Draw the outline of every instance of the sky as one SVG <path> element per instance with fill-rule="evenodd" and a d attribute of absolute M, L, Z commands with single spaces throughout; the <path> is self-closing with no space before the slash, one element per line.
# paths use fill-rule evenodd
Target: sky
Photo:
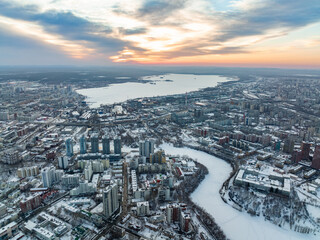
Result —
<path fill-rule="evenodd" d="M 320 0 L 314 0 L 160 0 L 14 0 L 0 0 L 0 65 L 101 65 L 144 64 L 212 66 L 311 68 L 320 68 Z"/>

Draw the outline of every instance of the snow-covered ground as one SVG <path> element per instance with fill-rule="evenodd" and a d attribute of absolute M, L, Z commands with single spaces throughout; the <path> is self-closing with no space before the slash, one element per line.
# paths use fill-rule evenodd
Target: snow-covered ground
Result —
<path fill-rule="evenodd" d="M 205 153 L 188 148 L 176 148 L 168 144 L 163 144 L 160 146 L 167 154 L 180 155 L 187 155 L 192 158 L 197 160 L 208 168 L 209 173 L 200 185 L 191 196 L 194 202 L 208 211 L 212 215 L 228 237 L 233 240 L 251 240 L 249 239 L 260 240 L 279 239 L 284 240 L 319 239 L 320 236 L 301 234 L 290 230 L 286 230 L 264 220 L 263 217 L 252 217 L 248 214 L 244 212 L 240 212 L 236 210 L 229 205 L 225 204 L 220 197 L 219 190 L 223 183 L 228 177 L 232 169 L 230 165 L 224 161 L 218 158 Z"/>
<path fill-rule="evenodd" d="M 102 104 L 111 104 L 123 102 L 131 99 L 148 97 L 172 95 L 175 94 L 183 94 L 187 92 L 195 91 L 204 88 L 217 86 L 219 82 L 224 82 L 238 79 L 214 75 L 204 75 L 182 74 L 165 74 L 167 75 L 149 76 L 141 77 L 144 80 L 153 82 L 127 82 L 119 84 L 111 84 L 106 87 L 83 89 L 76 90 L 76 92 L 86 97 L 90 107 L 93 108 L 98 107 Z M 170 80 L 172 81 L 165 81 Z"/>
<path fill-rule="evenodd" d="M 317 219 L 320 219 L 320 208 L 318 207 L 317 207 L 307 204 L 306 206 L 309 213 L 312 218 L 314 218 L 315 221 L 317 221 Z"/>

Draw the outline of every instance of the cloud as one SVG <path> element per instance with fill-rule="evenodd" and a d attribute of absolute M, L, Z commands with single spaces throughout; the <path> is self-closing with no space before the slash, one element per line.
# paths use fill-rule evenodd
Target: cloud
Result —
<path fill-rule="evenodd" d="M 111 60 L 123 62 L 128 61 L 146 62 L 171 60 L 183 57 L 194 57 L 195 61 L 200 56 L 248 54 L 253 54 L 257 50 L 254 46 L 267 40 L 284 37 L 289 33 L 320 21 L 320 0 L 303 1 L 281 0 L 196 0 L 123 0 L 119 1 L 111 0 L 107 2 L 95 0 L 89 3 L 83 0 L 73 1 L 31 0 L 27 2 L 16 0 L 6 1 L 0 0 L 0 15 L 15 20 L 21 20 L 38 25 L 42 32 L 59 40 L 58 48 L 65 44 L 74 43 L 94 51 L 87 51 L 88 59 L 97 56 L 107 58 L 112 56 Z M 8 40 L 0 42 L 0 45 L 10 44 Z M 48 36 L 41 39 L 50 43 Z"/>
<path fill-rule="evenodd" d="M 247 53 L 251 52 L 250 47 L 255 44 L 273 38 L 278 38 L 287 35 L 289 32 L 316 22 L 320 21 L 320 2 L 316 0 L 312 0 L 307 4 L 301 1 L 277 0 L 257 0 L 225 1 L 226 6 L 224 11 L 215 11 L 215 2 L 209 1 L 197 1 L 197 3 L 190 1 L 159 1 L 153 0 L 144 2 L 141 7 L 135 11 L 134 16 L 137 18 L 145 21 L 148 27 L 142 36 L 132 38 L 132 45 L 144 48 L 144 51 L 135 51 L 135 54 L 119 54 L 121 61 L 125 61 L 125 58 L 130 59 L 146 59 L 150 57 L 164 60 L 184 56 L 197 56 L 211 54 L 230 54 Z M 162 30 L 165 36 L 152 34 L 156 29 L 162 27 L 167 29 Z M 132 13 L 121 12 L 122 15 L 132 15 Z M 197 27 L 188 28 L 192 23 Z M 170 35 L 171 30 L 176 32 Z M 207 26 L 207 31 L 201 31 L 206 28 Z M 159 51 L 155 48 L 163 49 Z"/>
<path fill-rule="evenodd" d="M 33 22 L 39 24 L 46 31 L 50 33 L 58 34 L 69 40 L 82 41 L 82 44 L 106 50 L 110 52 L 123 48 L 125 44 L 122 40 L 115 38 L 109 35 L 113 30 L 108 26 L 91 22 L 84 18 L 76 16 L 76 15 L 69 11 L 48 10 L 42 13 L 37 6 L 33 5 L 18 6 L 12 3 L 8 3 L 0 2 L 0 15 L 16 19 Z"/>
<path fill-rule="evenodd" d="M 15 2 L 0 1 L 0 15 L 14 19 L 18 19 L 28 21 L 37 22 L 45 27 L 52 28 L 48 30 L 51 30 L 57 33 L 67 34 L 71 30 L 79 31 L 83 29 L 87 30 L 89 28 L 93 25 L 87 20 L 83 18 L 75 16 L 71 11 L 60 12 L 53 10 L 42 12 L 38 6 L 34 5 L 18 5 L 13 3 Z"/>
<path fill-rule="evenodd" d="M 92 23 L 85 19 L 80 17 L 75 16 L 72 12 L 68 11 L 63 12 L 59 12 L 55 10 L 51 10 L 43 12 L 35 5 L 29 5 L 19 6 L 12 3 L 8 3 L 0 2 L 0 15 L 15 19 L 36 22 L 48 30 L 48 31 L 66 35 L 79 32 L 83 32 L 87 33 L 90 27 L 94 27 Z"/>
<path fill-rule="evenodd" d="M 291 31 L 297 30 L 299 28 L 304 27 L 312 23 L 320 22 L 320 2 L 316 0 L 308 1 L 308 4 L 302 1 L 278 0 L 262 0 L 258 1 L 252 0 L 246 0 L 244 1 L 238 1 L 243 3 L 240 8 L 236 6 L 228 11 L 219 12 L 215 12 L 211 15 L 207 16 L 212 25 L 217 26 L 217 31 L 209 35 L 212 42 L 226 46 L 233 45 L 232 47 L 222 47 L 223 50 L 213 51 L 213 53 L 217 53 L 221 52 L 222 54 L 239 53 L 247 52 L 252 44 L 263 41 L 270 38 L 274 38 L 287 35 Z M 204 44 L 210 45 L 209 41 Z M 203 53 L 199 52 L 200 56 Z"/>
<path fill-rule="evenodd" d="M 262 35 L 273 29 L 280 29 L 283 31 L 288 32 L 312 23 L 318 22 L 320 19 L 320 2 L 317 0 L 309 0 L 307 4 L 303 1 L 279 0 L 257 0 L 259 1 L 247 0 L 237 1 L 234 5 L 235 9 L 232 11 L 224 12 L 219 14 L 219 19 L 224 20 L 225 24 L 221 24 L 221 35 L 215 39 L 219 41 L 225 41 L 229 39 L 246 36 Z"/>
<path fill-rule="evenodd" d="M 13 3 L 8 1 L 3 0 L 1 1 L 0 2 L 0 15 L 13 18 L 24 19 L 28 19 L 30 16 L 39 11 L 39 9 L 37 5 L 30 5 L 32 4 L 26 5 L 17 5 Z"/>
<path fill-rule="evenodd" d="M 131 35 L 144 34 L 146 33 L 148 29 L 146 28 L 137 28 L 131 29 L 119 28 L 119 32 L 122 34 L 127 35 Z"/>
<path fill-rule="evenodd" d="M 39 46 L 37 45 L 33 39 L 25 38 L 26 37 L 16 35 L 9 31 L 9 29 L 5 29 L 1 27 L 0 28 L 0 36 L 1 34 L 0 41 L 0 46 L 4 48 L 11 48 L 15 49 L 28 48 L 34 48 Z"/>
<path fill-rule="evenodd" d="M 3 28 L 1 25 L 0 30 L 0 50 L 1 54 L 0 61 L 0 65 L 14 65 L 35 64 L 39 65 L 48 64 L 58 65 L 65 64 L 73 64 L 78 63 L 70 57 L 66 57 L 61 51 L 57 51 L 54 47 L 46 45 L 42 42 L 16 33 L 7 28 Z"/>
<path fill-rule="evenodd" d="M 168 17 L 172 17 L 172 15 L 177 14 L 178 11 L 184 9 L 184 8 L 187 4 L 188 0 L 174 0 L 176 1 L 168 0 L 145 0 L 141 8 L 139 8 L 135 14 L 137 18 L 147 20 L 151 23 L 157 25 L 163 23 Z"/>

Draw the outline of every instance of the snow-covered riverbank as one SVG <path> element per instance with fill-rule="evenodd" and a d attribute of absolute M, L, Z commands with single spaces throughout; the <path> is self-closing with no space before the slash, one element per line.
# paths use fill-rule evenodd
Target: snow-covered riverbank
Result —
<path fill-rule="evenodd" d="M 188 148 L 176 148 L 168 144 L 163 144 L 160 146 L 167 154 L 176 155 L 187 155 L 192 158 L 197 160 L 208 168 L 209 173 L 199 186 L 191 196 L 192 200 L 200 206 L 207 210 L 215 219 L 225 233 L 227 237 L 233 240 L 248 240 L 252 239 L 257 240 L 271 240 L 275 239 L 288 240 L 313 239 L 319 239 L 318 236 L 301 234 L 293 231 L 284 229 L 264 220 L 263 217 L 253 217 L 244 212 L 240 212 L 223 202 L 219 194 L 219 190 L 223 183 L 228 177 L 232 169 L 230 165 L 221 159 L 210 155 L 206 153 Z"/>

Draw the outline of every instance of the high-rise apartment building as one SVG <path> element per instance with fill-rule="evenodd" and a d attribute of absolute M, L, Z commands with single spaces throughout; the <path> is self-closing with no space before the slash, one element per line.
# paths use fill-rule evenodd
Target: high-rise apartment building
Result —
<path fill-rule="evenodd" d="M 21 200 L 20 205 L 21 211 L 24 213 L 28 212 L 40 206 L 42 201 L 40 193 L 35 195 L 31 196 L 25 199 Z"/>
<path fill-rule="evenodd" d="M 120 154 L 121 156 L 121 140 L 120 138 L 116 138 L 115 140 L 114 138 L 114 154 Z"/>
<path fill-rule="evenodd" d="M 41 173 L 43 185 L 43 187 L 48 188 L 52 187 L 53 183 L 54 185 L 55 179 L 55 168 L 53 167 L 47 167 L 43 169 Z"/>
<path fill-rule="evenodd" d="M 66 155 L 70 157 L 73 156 L 73 143 L 71 138 L 68 138 L 65 143 L 66 147 Z"/>
<path fill-rule="evenodd" d="M 108 136 L 104 135 L 102 138 L 102 144 L 103 150 L 103 154 L 110 154 L 110 140 Z"/>
<path fill-rule="evenodd" d="M 144 156 L 148 158 L 151 156 L 149 155 L 154 153 L 154 141 L 152 140 L 147 140 L 145 141 L 140 141 L 139 144 L 139 152 L 140 156 Z"/>
<path fill-rule="evenodd" d="M 181 210 L 180 221 L 180 228 L 183 232 L 187 232 L 186 233 L 190 231 L 190 227 L 191 219 L 190 213 L 182 211 Z"/>
<path fill-rule="evenodd" d="M 118 194 L 118 187 L 116 183 L 112 183 L 114 184 L 110 185 L 104 190 L 103 195 L 103 212 L 106 217 L 109 218 L 114 214 L 119 207 Z"/>
<path fill-rule="evenodd" d="M 313 157 L 312 164 L 311 166 L 316 169 L 320 169 L 320 145 L 316 145 L 315 148 L 314 154 Z"/>
<path fill-rule="evenodd" d="M 94 153 L 98 153 L 99 151 L 99 141 L 98 134 L 92 134 L 91 139 L 91 152 Z"/>
<path fill-rule="evenodd" d="M 61 183 L 64 189 L 69 189 L 79 186 L 79 184 L 80 178 L 78 174 L 66 174 L 61 177 Z"/>
<path fill-rule="evenodd" d="M 58 158 L 58 164 L 59 168 L 66 169 L 68 166 L 69 162 L 69 158 L 66 156 L 62 156 Z"/>
<path fill-rule="evenodd" d="M 302 156 L 302 160 L 309 160 L 309 156 L 311 144 L 307 142 L 302 142 L 301 146 Z"/>
<path fill-rule="evenodd" d="M 164 151 L 157 151 L 156 153 L 152 154 L 150 154 L 150 163 L 156 163 L 161 164 L 166 162 L 166 158 L 165 153 Z"/>
<path fill-rule="evenodd" d="M 86 139 L 84 135 L 83 134 L 80 138 L 80 154 L 84 154 L 88 152 L 87 151 Z"/>

